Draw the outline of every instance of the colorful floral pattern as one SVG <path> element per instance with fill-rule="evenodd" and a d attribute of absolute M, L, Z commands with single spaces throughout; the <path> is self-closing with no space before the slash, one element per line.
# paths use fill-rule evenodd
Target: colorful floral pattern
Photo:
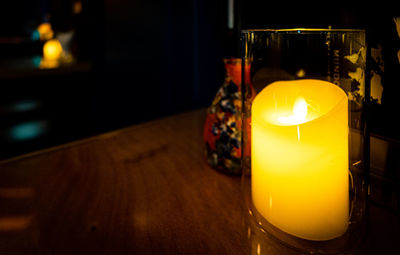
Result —
<path fill-rule="evenodd" d="M 224 59 L 226 73 L 225 80 L 222 86 L 218 91 L 211 106 L 208 109 L 203 135 L 206 146 L 206 155 L 208 163 L 215 168 L 224 172 L 231 174 L 241 174 L 241 157 L 242 151 L 241 147 L 242 133 L 242 101 L 240 89 L 241 81 L 241 59 Z M 248 66 L 245 70 L 249 70 Z"/>

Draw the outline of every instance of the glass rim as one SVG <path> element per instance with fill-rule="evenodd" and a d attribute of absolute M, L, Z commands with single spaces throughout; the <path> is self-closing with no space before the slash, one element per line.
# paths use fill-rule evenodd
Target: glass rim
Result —
<path fill-rule="evenodd" d="M 343 28 L 295 28 L 275 29 L 268 28 L 266 29 L 242 29 L 240 33 L 245 34 L 255 32 L 260 32 L 281 33 L 293 33 L 314 32 L 336 32 L 338 33 L 345 32 L 352 33 L 350 32 L 359 33 L 365 33 L 366 31 L 365 29 L 361 29 Z"/>

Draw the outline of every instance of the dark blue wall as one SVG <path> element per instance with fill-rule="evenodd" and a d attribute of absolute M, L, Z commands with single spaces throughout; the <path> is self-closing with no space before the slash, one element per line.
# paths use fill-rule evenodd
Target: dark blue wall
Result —
<path fill-rule="evenodd" d="M 297 4 L 281 1 L 240 0 L 236 2 L 235 27 L 231 32 L 227 28 L 227 0 L 82 0 L 83 11 L 79 18 L 71 16 L 71 5 L 75 0 L 9 0 L 0 10 L 0 133 L 6 134 L 8 126 L 27 121 L 37 115 L 39 119 L 48 119 L 52 124 L 48 126 L 48 135 L 22 143 L 0 139 L 3 148 L 13 148 L 0 153 L 0 158 L 6 154 L 13 155 L 77 139 L 153 119 L 209 105 L 224 79 L 223 57 L 239 55 L 239 32 L 241 28 L 276 28 L 305 27 L 353 27 L 370 29 L 377 41 L 382 41 L 389 50 L 398 47 L 392 24 L 392 17 L 400 15 L 395 7 L 365 3 L 322 3 L 318 5 Z M 75 49 L 79 64 L 84 63 L 84 68 L 79 67 L 60 72 L 13 71 L 13 75 L 9 76 L 9 70 L 14 68 L 7 59 L 40 54 L 41 45 L 15 42 L 29 35 L 29 29 L 46 17 L 46 13 L 51 13 L 47 17 L 53 24 L 56 31 L 76 30 Z M 393 137 L 400 137 L 391 117 L 398 107 L 399 86 L 389 80 L 396 80 L 399 66 L 393 65 L 388 70 L 388 77 L 386 81 L 383 104 L 374 108 L 373 115 L 376 132 Z M 36 112 L 8 114 L 5 109 L 11 104 L 26 99 L 42 102 Z M 386 50 L 387 58 L 393 55 Z"/>

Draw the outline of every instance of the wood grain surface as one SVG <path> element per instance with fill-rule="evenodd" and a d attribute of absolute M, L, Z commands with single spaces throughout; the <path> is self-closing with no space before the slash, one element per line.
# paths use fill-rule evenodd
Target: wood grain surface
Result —
<path fill-rule="evenodd" d="M 240 179 L 223 175 L 209 168 L 203 158 L 201 135 L 205 112 L 201 111 L 147 123 L 99 136 L 6 162 L 1 163 L 0 194 L 0 254 L 183 254 L 242 254 L 246 247 L 242 242 L 243 235 L 237 228 L 241 220 Z"/>
<path fill-rule="evenodd" d="M 146 123 L 5 161 L 0 162 L 0 254 L 257 254 L 258 250 L 267 254 L 293 254 L 282 247 L 271 242 L 261 245 L 246 223 L 246 212 L 241 195 L 240 178 L 221 174 L 208 166 L 203 156 L 202 130 L 206 111 L 198 110 Z M 392 243 L 378 242 L 370 239 L 371 251 L 383 249 L 380 245 L 392 249 Z M 388 234 L 394 235 L 399 232 L 395 229 Z"/>

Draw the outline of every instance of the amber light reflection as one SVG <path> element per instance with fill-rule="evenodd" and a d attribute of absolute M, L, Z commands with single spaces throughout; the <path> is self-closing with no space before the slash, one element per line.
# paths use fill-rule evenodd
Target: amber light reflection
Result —
<path fill-rule="evenodd" d="M 33 217 L 22 212 L 15 212 L 14 215 L 0 215 L 0 232 L 13 231 L 19 231 L 27 229 L 31 224 Z M 33 189 L 28 187 L 17 188 L 11 187 L 5 188 L 0 188 L 0 198 L 2 201 L 2 203 L 10 203 L 9 205 L 19 204 L 19 202 L 23 202 L 24 199 L 29 199 L 33 197 L 34 193 Z"/>

